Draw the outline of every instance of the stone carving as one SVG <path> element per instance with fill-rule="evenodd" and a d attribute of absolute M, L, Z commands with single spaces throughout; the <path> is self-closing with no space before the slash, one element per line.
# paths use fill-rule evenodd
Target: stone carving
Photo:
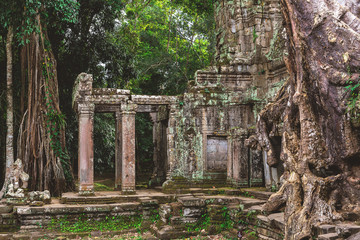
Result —
<path fill-rule="evenodd" d="M 9 182 L 8 189 L 6 195 L 8 197 L 20 198 L 24 198 L 25 196 L 25 191 L 24 191 L 27 187 L 28 185 L 29 175 L 23 171 L 23 165 L 21 159 L 17 159 L 12 165 L 10 171 Z M 20 179 L 21 181 L 21 186 L 20 183 Z"/>
<path fill-rule="evenodd" d="M 17 159 L 10 167 L 9 172 L 8 185 L 6 194 L 7 200 L 7 204 L 14 205 L 24 205 L 29 204 L 33 206 L 41 206 L 45 203 L 51 203 L 51 196 L 49 190 L 46 190 L 42 192 L 38 191 L 34 191 L 27 193 L 27 191 L 29 176 L 23 169 L 23 164 L 21 159 Z"/>

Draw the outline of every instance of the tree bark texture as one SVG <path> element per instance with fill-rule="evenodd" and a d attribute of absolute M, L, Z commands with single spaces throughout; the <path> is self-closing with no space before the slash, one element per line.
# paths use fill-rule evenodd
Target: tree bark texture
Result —
<path fill-rule="evenodd" d="M 52 52 L 46 30 L 42 24 L 38 14 L 37 19 L 39 32 L 32 33 L 28 38 L 29 43 L 25 46 L 26 50 L 26 54 L 20 54 L 27 59 L 21 61 L 26 63 L 28 88 L 27 99 L 27 107 L 20 127 L 18 141 L 18 157 L 24 160 L 25 171 L 30 175 L 29 186 L 29 190 L 50 190 L 52 195 L 58 195 L 65 191 L 73 188 L 73 180 L 70 162 L 67 156 L 65 148 L 65 121 L 59 107 L 58 86 L 55 57 Z"/>
<path fill-rule="evenodd" d="M 5 180 L 1 191 L 0 192 L 0 200 L 5 193 L 7 186 L 8 181 L 7 180 L 9 176 L 9 170 L 14 161 L 14 129 L 13 106 L 13 91 L 12 86 L 13 88 L 12 69 L 13 66 L 12 61 L 12 49 L 13 31 L 11 25 L 8 30 L 6 43 L 7 71 L 6 69 L 7 87 L 6 93 L 7 101 L 7 106 L 6 125 L 7 129 L 6 140 L 6 165 Z"/>
<path fill-rule="evenodd" d="M 313 228 L 316 224 L 358 219 L 360 215 L 360 132 L 359 127 L 353 124 L 354 117 L 349 115 L 348 108 L 350 93 L 346 86 L 358 83 L 360 79 L 360 9 L 358 0 L 319 0 L 313 1 L 281 0 L 289 43 L 288 48 L 289 53 L 285 60 L 290 76 L 285 86 L 281 89 L 274 102 L 268 105 L 260 114 L 258 125 L 258 138 L 260 143 L 268 152 L 268 162 L 270 166 L 284 165 L 285 171 L 282 177 L 283 184 L 279 191 L 270 198 L 264 209 L 268 211 L 276 211 L 285 205 L 285 239 L 311 239 Z M 282 129 L 282 149 L 280 159 L 274 153 L 272 134 L 280 125 Z"/>

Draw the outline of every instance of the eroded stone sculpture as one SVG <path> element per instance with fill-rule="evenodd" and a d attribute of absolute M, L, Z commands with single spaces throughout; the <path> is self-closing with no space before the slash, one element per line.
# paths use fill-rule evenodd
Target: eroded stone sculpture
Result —
<path fill-rule="evenodd" d="M 29 176 L 23 169 L 23 164 L 21 159 L 17 159 L 11 166 L 9 170 L 9 174 L 7 191 L 5 196 L 8 198 L 7 203 L 11 205 L 20 205 L 29 204 L 35 206 L 41 206 L 45 203 L 50 203 L 51 199 L 50 190 L 40 191 L 34 191 L 27 193 L 27 191 Z"/>
<path fill-rule="evenodd" d="M 20 198 L 24 198 L 25 196 L 25 191 L 23 190 L 26 190 L 28 185 L 29 176 L 23 169 L 23 165 L 21 159 L 17 159 L 12 165 L 10 171 L 9 183 L 8 188 L 6 195 L 8 197 Z"/>

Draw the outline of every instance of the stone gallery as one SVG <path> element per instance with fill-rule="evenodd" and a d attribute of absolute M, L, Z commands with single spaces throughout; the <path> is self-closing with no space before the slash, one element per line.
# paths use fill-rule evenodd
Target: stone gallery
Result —
<path fill-rule="evenodd" d="M 111 112 L 116 115 L 115 172 L 115 187 L 126 193 L 135 192 L 135 113 L 150 113 L 153 121 L 154 157 L 154 170 L 152 181 L 163 186 L 164 192 L 182 186 L 228 186 L 245 187 L 264 186 L 278 188 L 282 169 L 282 165 L 269 167 L 266 160 L 268 152 L 279 158 L 281 146 L 281 134 L 274 128 L 271 141 L 277 142 L 278 149 L 261 149 L 254 137 L 257 117 L 262 108 L 270 101 L 286 80 L 288 76 L 282 57 L 284 52 L 282 17 L 278 1 L 273 1 L 267 5 L 266 11 L 260 11 L 264 6 L 247 1 L 246 7 L 240 8 L 241 1 L 231 1 L 224 4 L 219 4 L 216 10 L 217 52 L 216 57 L 217 65 L 197 72 L 193 81 L 189 82 L 187 91 L 181 96 L 154 96 L 132 95 L 129 90 L 115 89 L 100 89 L 92 88 L 92 75 L 83 73 L 78 76 L 75 87 L 73 106 L 79 117 L 79 160 L 78 170 L 80 194 L 92 194 L 94 190 L 93 117 L 95 113 Z"/>

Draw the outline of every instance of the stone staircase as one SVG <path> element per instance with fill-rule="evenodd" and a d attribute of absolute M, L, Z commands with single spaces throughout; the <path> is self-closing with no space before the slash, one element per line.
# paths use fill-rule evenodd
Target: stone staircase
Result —
<path fill-rule="evenodd" d="M 260 211 L 261 205 L 265 203 L 265 200 L 248 197 L 230 195 L 206 195 L 202 193 L 192 193 L 178 198 L 177 202 L 160 204 L 159 208 L 159 212 L 161 223 L 154 226 L 152 226 L 152 230 L 159 239 L 168 239 L 188 237 L 194 235 L 198 235 L 203 233 L 210 234 L 217 233 L 223 224 L 230 223 L 235 224 L 235 231 L 232 231 L 233 237 L 236 237 L 238 225 L 241 219 L 247 219 L 246 225 L 252 230 L 255 229 L 255 225 L 257 221 L 255 215 L 257 210 Z M 202 230 L 202 227 L 207 228 Z"/>
<path fill-rule="evenodd" d="M 47 226 L 52 219 L 66 216 L 69 221 L 75 221 L 81 216 L 94 220 L 100 220 L 110 216 L 129 216 L 142 215 L 147 228 L 151 230 L 158 239 L 170 239 L 187 237 L 197 235 L 206 235 L 216 233 L 223 224 L 231 222 L 233 227 L 227 230 L 230 238 L 235 238 L 240 229 L 245 229 L 249 232 L 256 233 L 258 239 L 273 240 L 282 240 L 285 234 L 284 212 L 272 213 L 262 212 L 262 206 L 271 193 L 267 192 L 254 191 L 250 189 L 243 191 L 235 189 L 195 189 L 188 189 L 188 193 L 176 194 L 166 194 L 156 191 L 139 191 L 137 195 L 126 196 L 113 193 L 109 194 L 103 193 L 90 197 L 79 197 L 75 194 L 65 194 L 61 201 L 55 201 L 51 204 L 38 207 L 26 206 L 16 206 L 0 205 L 0 232 L 7 232 L 3 237 L 0 233 L 0 239 L 9 239 L 9 236 L 16 236 L 9 232 L 21 230 L 15 234 L 22 234 L 19 239 L 30 232 L 34 233 Z M 315 234 L 314 239 L 325 240 L 339 239 L 360 240 L 360 226 L 350 222 L 332 225 L 321 225 L 315 228 Z M 160 221 L 153 225 L 154 217 Z M 206 224 L 199 226 L 204 220 Z"/>
<path fill-rule="evenodd" d="M 317 230 L 318 240 L 327 240 L 346 239 L 359 240 L 360 238 L 360 226 L 352 223 L 341 223 L 343 224 L 333 225 L 321 225 L 316 228 Z"/>

